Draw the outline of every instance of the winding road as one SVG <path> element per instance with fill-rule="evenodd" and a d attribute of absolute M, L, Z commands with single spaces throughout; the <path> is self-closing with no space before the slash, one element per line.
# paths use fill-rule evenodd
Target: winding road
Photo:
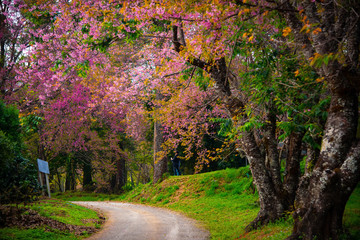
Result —
<path fill-rule="evenodd" d="M 103 240 L 107 239 L 112 240 L 118 239 L 127 240 L 186 240 L 202 240 L 209 239 L 210 234 L 206 230 L 196 227 L 196 222 L 177 213 L 159 208 L 141 205 L 117 202 L 82 202 L 78 201 L 73 203 L 100 211 L 106 215 L 107 219 L 102 230 L 89 238 L 92 240 L 99 239 Z"/>

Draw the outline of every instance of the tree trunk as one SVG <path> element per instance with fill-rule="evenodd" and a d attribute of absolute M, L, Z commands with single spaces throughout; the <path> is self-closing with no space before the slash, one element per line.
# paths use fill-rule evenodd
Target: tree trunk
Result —
<path fill-rule="evenodd" d="M 255 186 L 256 185 L 259 195 L 260 206 L 260 210 L 256 218 L 246 227 L 246 232 L 268 223 L 277 220 L 282 217 L 286 209 L 286 203 L 279 193 L 278 194 L 276 190 L 270 174 L 265 165 L 265 156 L 261 152 L 256 144 L 253 134 L 250 132 L 245 132 L 241 139 L 242 147 L 245 152 L 250 163 L 250 167 L 254 181 Z"/>
<path fill-rule="evenodd" d="M 296 198 L 296 204 L 297 208 L 294 214 L 295 223 L 293 233 L 288 239 L 312 239 L 315 237 L 318 239 L 338 239 L 339 233 L 342 229 L 342 218 L 345 206 L 347 201 L 360 179 L 360 143 L 356 138 L 356 133 L 358 118 L 358 91 L 345 78 L 349 74 L 345 72 L 339 72 L 336 78 L 329 80 L 332 97 L 327 122 L 325 128 L 320 155 L 312 173 L 305 175 L 302 179 Z"/>
<path fill-rule="evenodd" d="M 301 174 L 300 167 L 301 155 L 302 143 L 302 139 L 305 133 L 299 132 L 293 132 L 289 137 L 288 151 L 285 170 L 284 180 L 283 184 L 286 195 L 286 198 L 288 202 L 288 208 L 292 207 L 295 199 L 296 191 L 298 187 Z"/>
<path fill-rule="evenodd" d="M 141 163 L 140 166 L 139 174 L 140 178 L 139 181 L 141 178 L 141 183 L 144 184 L 149 183 L 151 181 L 149 165 L 145 163 Z"/>
<path fill-rule="evenodd" d="M 90 190 L 93 185 L 92 174 L 92 166 L 91 162 L 90 157 L 87 157 L 82 161 L 83 165 L 83 189 L 86 190 Z"/>
<path fill-rule="evenodd" d="M 65 191 L 74 190 L 75 190 L 76 183 L 75 172 L 74 160 L 73 160 L 72 156 L 68 156 L 66 166 L 66 174 L 65 187 Z"/>
<path fill-rule="evenodd" d="M 64 192 L 63 184 L 62 183 L 60 173 L 59 174 L 58 169 L 56 169 L 57 182 L 58 184 L 59 190 L 60 192 Z"/>
<path fill-rule="evenodd" d="M 320 154 L 320 150 L 311 146 L 308 143 L 307 148 L 307 153 L 305 169 L 305 174 L 308 174 L 312 172 L 317 160 L 318 160 Z"/>
<path fill-rule="evenodd" d="M 154 124 L 154 170 L 153 183 L 156 183 L 162 180 L 163 175 L 168 171 L 168 161 L 167 156 L 160 156 L 159 154 L 162 150 L 161 146 L 164 140 L 163 137 L 162 127 L 160 123 L 156 121 Z"/>
<path fill-rule="evenodd" d="M 306 202 L 305 204 L 298 207 L 294 215 L 295 223 L 292 235 L 287 239 L 298 239 L 311 240 L 315 238 L 319 240 L 333 239 L 334 240 L 338 239 L 339 234 L 342 230 L 342 219 L 346 203 L 353 189 L 350 191 L 344 191 L 341 186 L 338 173 L 330 171 L 326 172 L 316 172 L 310 181 L 313 187 L 305 189 L 301 188 L 298 193 L 302 203 Z M 315 186 L 312 184 L 314 183 L 318 184 Z"/>
<path fill-rule="evenodd" d="M 116 172 L 112 177 L 111 186 L 111 190 L 114 192 L 119 193 L 117 192 L 122 192 L 125 185 L 127 181 L 127 175 L 126 166 L 126 162 L 125 157 L 121 156 L 120 158 L 116 160 Z"/>

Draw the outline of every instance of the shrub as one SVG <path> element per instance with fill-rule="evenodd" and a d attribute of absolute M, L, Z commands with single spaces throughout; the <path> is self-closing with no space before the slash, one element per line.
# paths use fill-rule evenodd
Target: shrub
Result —
<path fill-rule="evenodd" d="M 20 130 L 20 124 L 18 110 L 13 106 L 8 106 L 0 101 L 0 204 L 9 203 L 25 203 L 31 201 L 40 194 L 40 188 L 37 179 L 37 171 L 35 166 L 28 160 L 22 157 L 20 152 L 22 147 L 22 144 Z"/>
<path fill-rule="evenodd" d="M 13 203 L 25 203 L 30 202 L 36 199 L 40 195 L 41 191 L 40 185 L 37 180 L 37 172 L 36 168 L 29 160 L 24 158 L 21 156 L 16 156 L 12 161 L 7 161 L 4 167 L 0 171 L 0 204 Z"/>

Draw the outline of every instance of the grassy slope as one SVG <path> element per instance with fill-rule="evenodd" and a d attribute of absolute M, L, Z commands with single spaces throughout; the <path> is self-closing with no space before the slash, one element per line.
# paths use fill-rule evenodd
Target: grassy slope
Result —
<path fill-rule="evenodd" d="M 142 185 L 127 193 L 119 196 L 115 195 L 94 194 L 86 193 L 69 193 L 56 195 L 59 198 L 70 200 L 114 200 L 141 203 L 160 207 L 164 207 L 181 212 L 190 217 L 199 220 L 205 228 L 209 229 L 211 233 L 212 239 L 283 239 L 291 233 L 291 218 L 285 219 L 276 223 L 271 224 L 249 233 L 244 233 L 244 227 L 254 219 L 259 209 L 258 198 L 253 186 L 249 168 L 241 168 L 239 169 L 230 169 L 201 174 L 175 177 L 170 177 L 161 183 L 154 185 L 150 184 Z M 344 226 L 349 229 L 354 239 L 360 239 L 360 188 L 358 187 L 348 202 L 345 214 L 345 221 Z"/>
<path fill-rule="evenodd" d="M 161 183 L 154 186 L 150 184 L 142 186 L 120 197 L 120 200 L 144 203 L 152 205 L 166 207 L 183 213 L 188 216 L 198 220 L 211 232 L 212 239 L 235 239 L 239 238 L 250 239 L 284 239 L 290 232 L 291 228 L 289 222 L 285 220 L 265 227 L 259 230 L 246 234 L 244 232 L 245 226 L 255 218 L 259 209 L 258 198 L 253 185 L 249 168 L 241 168 L 239 169 L 230 169 L 202 174 L 176 177 L 171 177 Z"/>
<path fill-rule="evenodd" d="M 99 227 L 96 222 L 99 218 L 96 212 L 94 211 L 71 203 L 56 199 L 44 199 L 29 205 L 25 206 L 36 211 L 41 215 L 67 224 L 82 226 Z M 87 236 L 87 233 L 80 237 L 74 235 L 74 234 L 53 229 L 51 230 L 44 226 L 42 226 L 35 229 L 21 229 L 14 227 L 8 228 L 4 228 L 0 229 L 0 239 L 45 239 L 49 240 L 54 239 L 80 239 Z"/>

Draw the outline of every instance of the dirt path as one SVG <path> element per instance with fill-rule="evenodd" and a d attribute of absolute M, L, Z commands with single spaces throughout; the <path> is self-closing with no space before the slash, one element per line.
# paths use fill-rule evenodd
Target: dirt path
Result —
<path fill-rule="evenodd" d="M 206 231 L 195 226 L 196 222 L 181 215 L 173 212 L 158 208 L 132 204 L 116 202 L 72 202 L 87 207 L 97 209 L 105 213 L 107 220 L 102 230 L 88 239 L 104 239 L 143 240 L 184 240 L 188 239 L 195 240 L 209 239 L 209 233 Z"/>

